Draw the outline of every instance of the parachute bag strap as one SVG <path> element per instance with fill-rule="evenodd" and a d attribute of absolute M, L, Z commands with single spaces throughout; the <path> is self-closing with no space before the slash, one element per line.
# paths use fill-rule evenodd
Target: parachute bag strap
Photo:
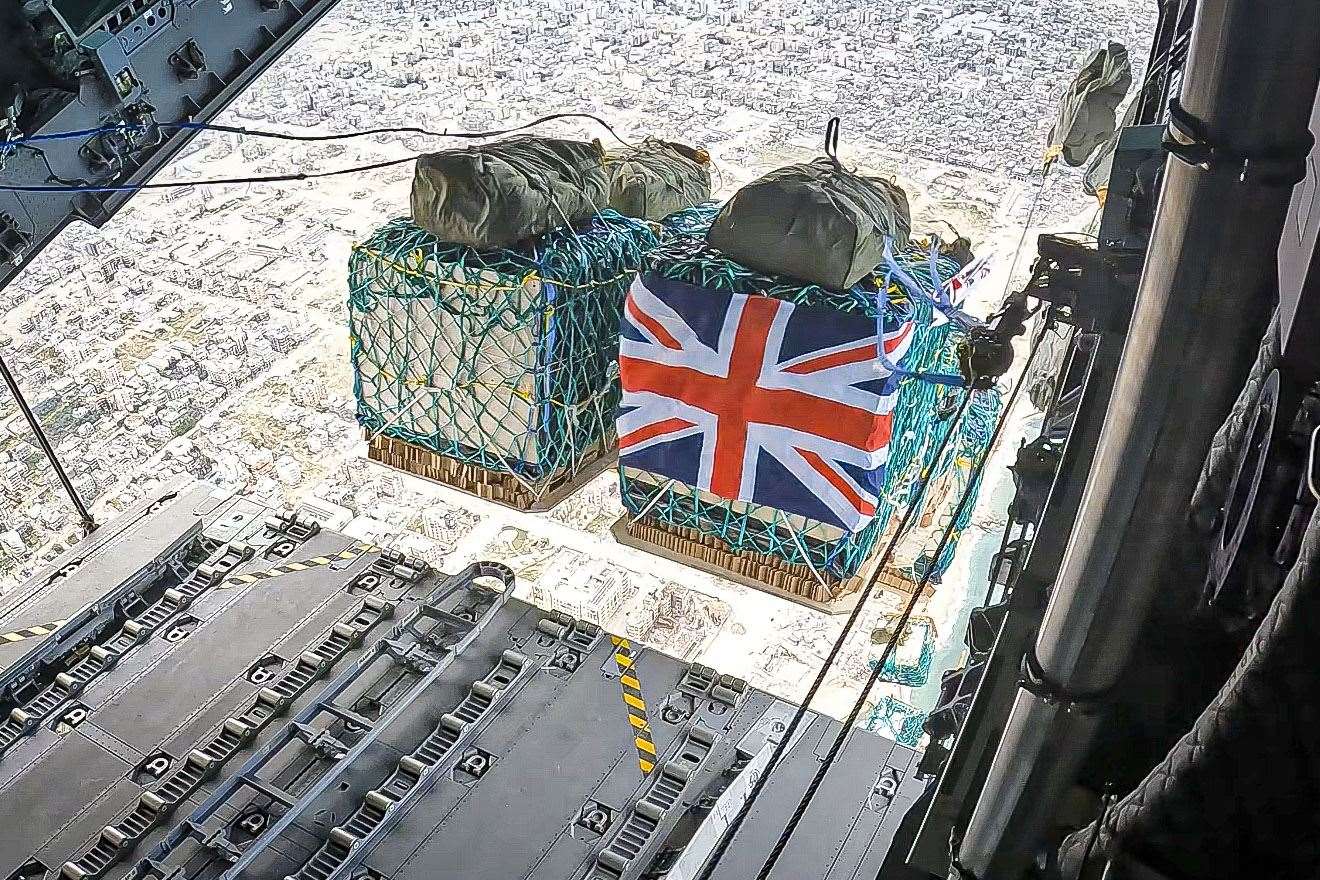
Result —
<path fill-rule="evenodd" d="M 892 268 L 887 270 L 878 289 L 876 297 L 876 332 L 877 346 L 876 361 L 880 368 L 899 377 L 913 379 L 938 385 L 946 385 L 954 387 L 963 387 L 967 384 L 963 376 L 934 372 L 911 371 L 890 360 L 884 346 L 884 323 L 887 315 L 891 310 L 887 294 L 892 278 L 892 272 L 898 268 L 896 262 Z"/>
<path fill-rule="evenodd" d="M 824 150 L 827 157 L 833 162 L 836 167 L 842 167 L 838 157 L 838 149 L 841 125 L 841 118 L 837 116 L 831 118 L 827 123 L 825 135 Z"/>

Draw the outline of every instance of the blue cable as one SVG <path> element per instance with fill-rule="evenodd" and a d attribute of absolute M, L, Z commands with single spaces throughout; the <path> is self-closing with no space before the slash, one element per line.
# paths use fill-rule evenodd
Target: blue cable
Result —
<path fill-rule="evenodd" d="M 146 182 L 135 184 L 111 185 L 0 185 L 0 192 L 73 193 L 101 193 L 132 192 L 155 189 L 172 189 L 203 185 L 229 185 L 302 181 L 370 171 L 414 161 L 418 158 L 415 154 L 393 159 L 319 172 L 298 172 L 282 174 L 244 177 L 158 182 Z"/>
<path fill-rule="evenodd" d="M 888 290 L 891 282 L 893 269 L 898 268 L 886 243 L 886 255 L 890 260 L 892 267 L 885 275 L 876 295 L 877 359 L 883 368 L 896 375 L 942 385 L 962 388 L 967 383 L 961 375 L 936 373 L 914 372 L 901 367 L 889 360 L 884 349 L 884 321 L 893 306 L 889 303 Z M 900 320 L 908 317 L 898 313 Z"/>
<path fill-rule="evenodd" d="M 944 284 L 940 282 L 937 269 L 938 243 L 934 244 L 930 259 L 932 279 L 936 296 L 931 296 L 921 286 L 895 259 L 892 250 L 892 238 L 886 237 L 884 246 L 883 259 L 888 270 L 911 295 L 927 303 L 942 314 L 949 320 L 963 329 L 967 329 L 980 323 L 953 305 L 944 293 Z"/>
<path fill-rule="evenodd" d="M 118 131 L 133 130 L 146 130 L 147 125 L 131 125 L 122 123 L 114 126 L 106 126 L 95 128 L 18 137 L 0 141 L 0 148 L 24 145 L 37 142 L 81 138 Z M 170 124 L 162 123 L 160 128 Z M 174 125 L 183 125 L 183 123 L 175 123 Z"/>

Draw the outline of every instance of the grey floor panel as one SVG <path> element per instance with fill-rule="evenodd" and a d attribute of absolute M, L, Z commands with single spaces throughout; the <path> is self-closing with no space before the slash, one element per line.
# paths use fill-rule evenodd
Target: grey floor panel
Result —
<path fill-rule="evenodd" d="M 44 847 L 47 840 L 53 837 L 81 839 L 87 832 L 82 826 L 109 821 L 99 817 L 113 814 L 128 795 L 120 784 L 133 766 L 112 756 L 96 743 L 72 731 L 61 736 L 60 745 L 31 766 L 0 794 L 0 875 L 6 875 Z M 135 791 L 138 787 L 125 783 Z"/>
<path fill-rule="evenodd" d="M 466 582 L 418 572 L 373 550 L 361 558 L 270 574 L 276 568 L 335 555 L 355 543 L 342 535 L 321 531 L 278 559 L 261 508 L 246 500 L 206 506 L 207 491 L 183 494 L 189 516 L 142 515 L 124 528 L 106 526 L 106 540 L 89 554 L 117 578 L 132 577 L 134 555 L 158 551 L 205 513 L 205 552 L 229 539 L 255 544 L 256 555 L 232 572 L 260 577 L 207 590 L 185 613 L 198 619 L 188 636 L 170 643 L 160 631 L 133 648 L 75 698 L 90 709 L 87 730 L 56 735 L 47 724 L 27 732 L 0 757 L 0 878 L 37 857 L 57 880 L 66 861 L 92 870 L 86 877 L 124 878 L 150 854 L 161 871 L 182 870 L 177 880 L 220 880 L 237 857 L 252 856 L 242 878 L 370 877 L 409 880 L 576 880 L 600 877 L 598 856 L 621 841 L 647 799 L 673 779 L 685 779 L 618 880 L 637 880 L 680 852 L 709 805 L 750 758 L 738 743 L 755 742 L 784 703 L 641 646 L 633 669 L 646 703 L 656 768 L 644 776 L 608 635 L 512 599 L 498 608 L 438 677 L 387 725 L 375 724 L 447 652 L 446 641 L 474 628 L 459 612 L 492 596 Z M 923 786 L 911 777 L 915 755 L 883 738 L 858 731 L 851 739 L 773 875 L 780 880 L 873 880 L 898 823 Z M 116 852 L 104 849 L 102 828 L 126 829 L 143 792 L 165 791 L 160 780 L 143 776 L 140 766 L 163 754 L 175 775 L 278 681 L 292 680 L 314 647 L 362 609 L 365 593 L 349 584 L 368 567 L 385 577 L 373 600 L 389 600 L 391 615 L 375 623 L 260 727 L 259 734 L 210 767 L 172 814 Z M 777 836 L 839 724 L 813 715 L 806 733 L 794 743 L 715 876 L 721 880 L 747 880 Z M 418 766 L 431 787 L 423 797 L 390 813 L 377 831 L 367 806 L 421 744 L 448 729 L 463 731 L 455 747 Z M 33 582 L 29 596 L 8 597 L 4 608 L 36 612 L 93 597 L 86 582 L 58 602 L 45 582 Z M 274 796 L 237 781 L 243 765 L 286 734 L 289 743 L 262 773 Z M 474 687 L 509 662 L 521 672 L 507 690 Z M 416 613 L 438 625 L 431 633 L 400 629 Z M 343 680 L 334 713 L 321 708 L 327 688 Z M 320 720 L 300 732 L 289 725 L 303 711 Z M 579 819 L 598 808 L 610 817 L 604 828 Z M 1 717 L 32 695 L 25 689 L 0 708 Z M 63 661 L 33 671 L 42 687 Z M 350 762 L 344 753 L 363 737 L 363 750 Z M 383 652 L 364 672 L 355 671 L 373 651 Z M 359 839 L 366 843 L 338 852 L 336 843 Z M 259 661 L 268 661 L 268 672 L 249 677 Z M 93 858 L 98 851 L 112 855 L 104 867 Z M 878 784 L 888 762 L 893 783 Z M 287 826 L 266 832 L 288 812 Z"/>

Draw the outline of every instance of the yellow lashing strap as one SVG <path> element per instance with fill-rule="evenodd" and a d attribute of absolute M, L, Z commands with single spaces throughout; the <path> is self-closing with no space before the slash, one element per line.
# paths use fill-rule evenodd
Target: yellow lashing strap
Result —
<path fill-rule="evenodd" d="M 631 644 L 627 639 L 611 636 L 611 641 L 615 648 L 614 659 L 619 672 L 619 679 L 622 697 L 633 732 L 633 738 L 641 771 L 644 777 L 654 769 L 658 753 L 653 740 L 643 693 L 634 668 L 635 656 Z"/>
<path fill-rule="evenodd" d="M 0 644 L 20 642 L 27 639 L 43 637 L 50 634 L 64 624 L 68 620 L 58 620 L 48 623 L 36 625 L 26 628 L 0 634 Z"/>
<path fill-rule="evenodd" d="M 288 563 L 265 571 L 236 575 L 226 579 L 225 584 L 249 585 L 258 581 L 356 558 L 362 554 L 379 549 L 373 545 L 365 543 L 358 543 L 344 550 L 329 556 L 320 556 Z"/>

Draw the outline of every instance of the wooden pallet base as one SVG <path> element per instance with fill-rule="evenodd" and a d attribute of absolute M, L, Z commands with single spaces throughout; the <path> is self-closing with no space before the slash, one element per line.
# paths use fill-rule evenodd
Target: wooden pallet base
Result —
<path fill-rule="evenodd" d="M 855 606 L 857 595 L 873 571 L 878 559 L 871 559 L 856 576 L 844 579 L 822 575 L 823 585 L 806 565 L 789 563 L 776 557 L 754 552 L 734 549 L 718 538 L 690 529 L 669 525 L 647 517 L 634 523 L 626 513 L 612 528 L 613 535 L 621 543 L 741 584 L 781 596 L 828 613 L 847 613 Z M 897 571 L 885 570 L 878 581 L 878 588 L 910 598 L 916 587 L 915 583 Z M 928 598 L 934 591 L 928 585 L 923 595 Z"/>
<path fill-rule="evenodd" d="M 521 511 L 538 512 L 548 511 L 584 485 L 612 466 L 617 459 L 617 448 L 599 446 L 587 454 L 581 466 L 574 472 L 566 472 L 532 489 L 510 474 L 493 471 L 449 457 L 398 439 L 380 435 L 368 439 L 368 458 L 388 466 Z"/>

